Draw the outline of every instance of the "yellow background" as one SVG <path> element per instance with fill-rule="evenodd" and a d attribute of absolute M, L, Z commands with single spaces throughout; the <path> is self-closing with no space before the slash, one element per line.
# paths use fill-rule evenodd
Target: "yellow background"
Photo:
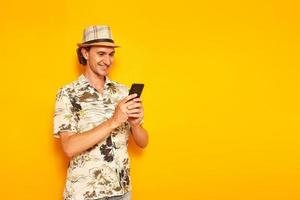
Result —
<path fill-rule="evenodd" d="M 81 40 L 83 28 L 89 25 L 106 24 L 111 26 L 115 41 L 122 46 L 116 53 L 116 59 L 109 77 L 128 86 L 133 82 L 145 82 L 143 99 L 145 110 L 145 127 L 149 132 L 150 142 L 146 150 L 141 150 L 131 141 L 130 151 L 132 168 L 133 200 L 167 199 L 242 200 L 300 200 L 300 137 L 299 133 L 300 109 L 299 81 L 300 25 L 299 3 L 295 0 L 278 1 L 272 0 L 237 1 L 233 0 L 191 1 L 158 1 L 101 1 L 95 0 L 83 1 L 60 0 L 42 1 L 38 0 L 12 1 L 1 2 L 0 14 L 1 96 L 1 143 L 0 191 L 1 199 L 44 200 L 61 199 L 68 160 L 64 155 L 59 142 L 52 137 L 52 122 L 55 94 L 59 87 L 76 79 L 82 70 L 78 64 L 75 52 L 77 43 Z"/>

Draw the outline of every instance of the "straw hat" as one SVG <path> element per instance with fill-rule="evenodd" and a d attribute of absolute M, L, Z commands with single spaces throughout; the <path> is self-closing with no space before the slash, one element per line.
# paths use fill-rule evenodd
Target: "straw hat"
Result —
<path fill-rule="evenodd" d="M 110 27 L 106 25 L 96 25 L 94 26 L 90 26 L 85 28 L 83 32 L 83 34 L 82 43 L 77 43 L 78 47 L 97 46 L 101 46 L 116 47 L 120 47 L 114 43 L 111 32 Z"/>

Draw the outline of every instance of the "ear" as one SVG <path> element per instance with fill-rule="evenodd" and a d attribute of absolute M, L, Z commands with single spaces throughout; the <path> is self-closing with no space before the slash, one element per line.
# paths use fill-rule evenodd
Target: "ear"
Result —
<path fill-rule="evenodd" d="M 86 60 L 88 60 L 88 56 L 89 52 L 84 48 L 81 48 L 81 52 L 83 56 Z"/>

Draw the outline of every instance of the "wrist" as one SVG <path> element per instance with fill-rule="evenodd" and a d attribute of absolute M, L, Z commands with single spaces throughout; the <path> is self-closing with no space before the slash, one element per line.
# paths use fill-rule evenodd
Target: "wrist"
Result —
<path fill-rule="evenodd" d="M 137 124 L 131 124 L 131 128 L 133 129 L 140 128 L 140 124 L 139 123 Z"/>
<path fill-rule="evenodd" d="M 118 126 L 117 122 L 112 118 L 111 117 L 108 121 L 110 127 L 113 129 L 117 128 Z"/>

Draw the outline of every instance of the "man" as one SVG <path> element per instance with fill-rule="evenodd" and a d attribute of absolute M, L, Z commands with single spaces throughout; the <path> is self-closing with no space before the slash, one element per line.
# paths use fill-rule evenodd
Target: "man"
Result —
<path fill-rule="evenodd" d="M 64 200 L 92 200 L 108 199 L 115 200 L 119 199 L 126 200 L 130 199 L 131 184 L 130 179 L 130 163 L 127 150 L 128 140 L 129 135 L 132 134 L 135 143 L 142 148 L 146 147 L 148 142 L 148 135 L 146 130 L 142 126 L 144 113 L 142 103 L 140 98 L 135 98 L 137 94 L 128 95 L 128 88 L 123 85 L 113 81 L 108 78 L 108 72 L 113 62 L 114 58 L 115 48 L 119 47 L 114 42 L 112 38 L 110 28 L 102 25 L 103 26 L 89 26 L 84 31 L 82 43 L 79 43 L 77 51 L 79 62 L 85 66 L 84 73 L 80 75 L 78 79 L 60 88 L 57 93 L 56 98 L 54 121 L 54 136 L 60 138 L 63 149 L 65 153 L 70 159 L 64 192 Z"/>

